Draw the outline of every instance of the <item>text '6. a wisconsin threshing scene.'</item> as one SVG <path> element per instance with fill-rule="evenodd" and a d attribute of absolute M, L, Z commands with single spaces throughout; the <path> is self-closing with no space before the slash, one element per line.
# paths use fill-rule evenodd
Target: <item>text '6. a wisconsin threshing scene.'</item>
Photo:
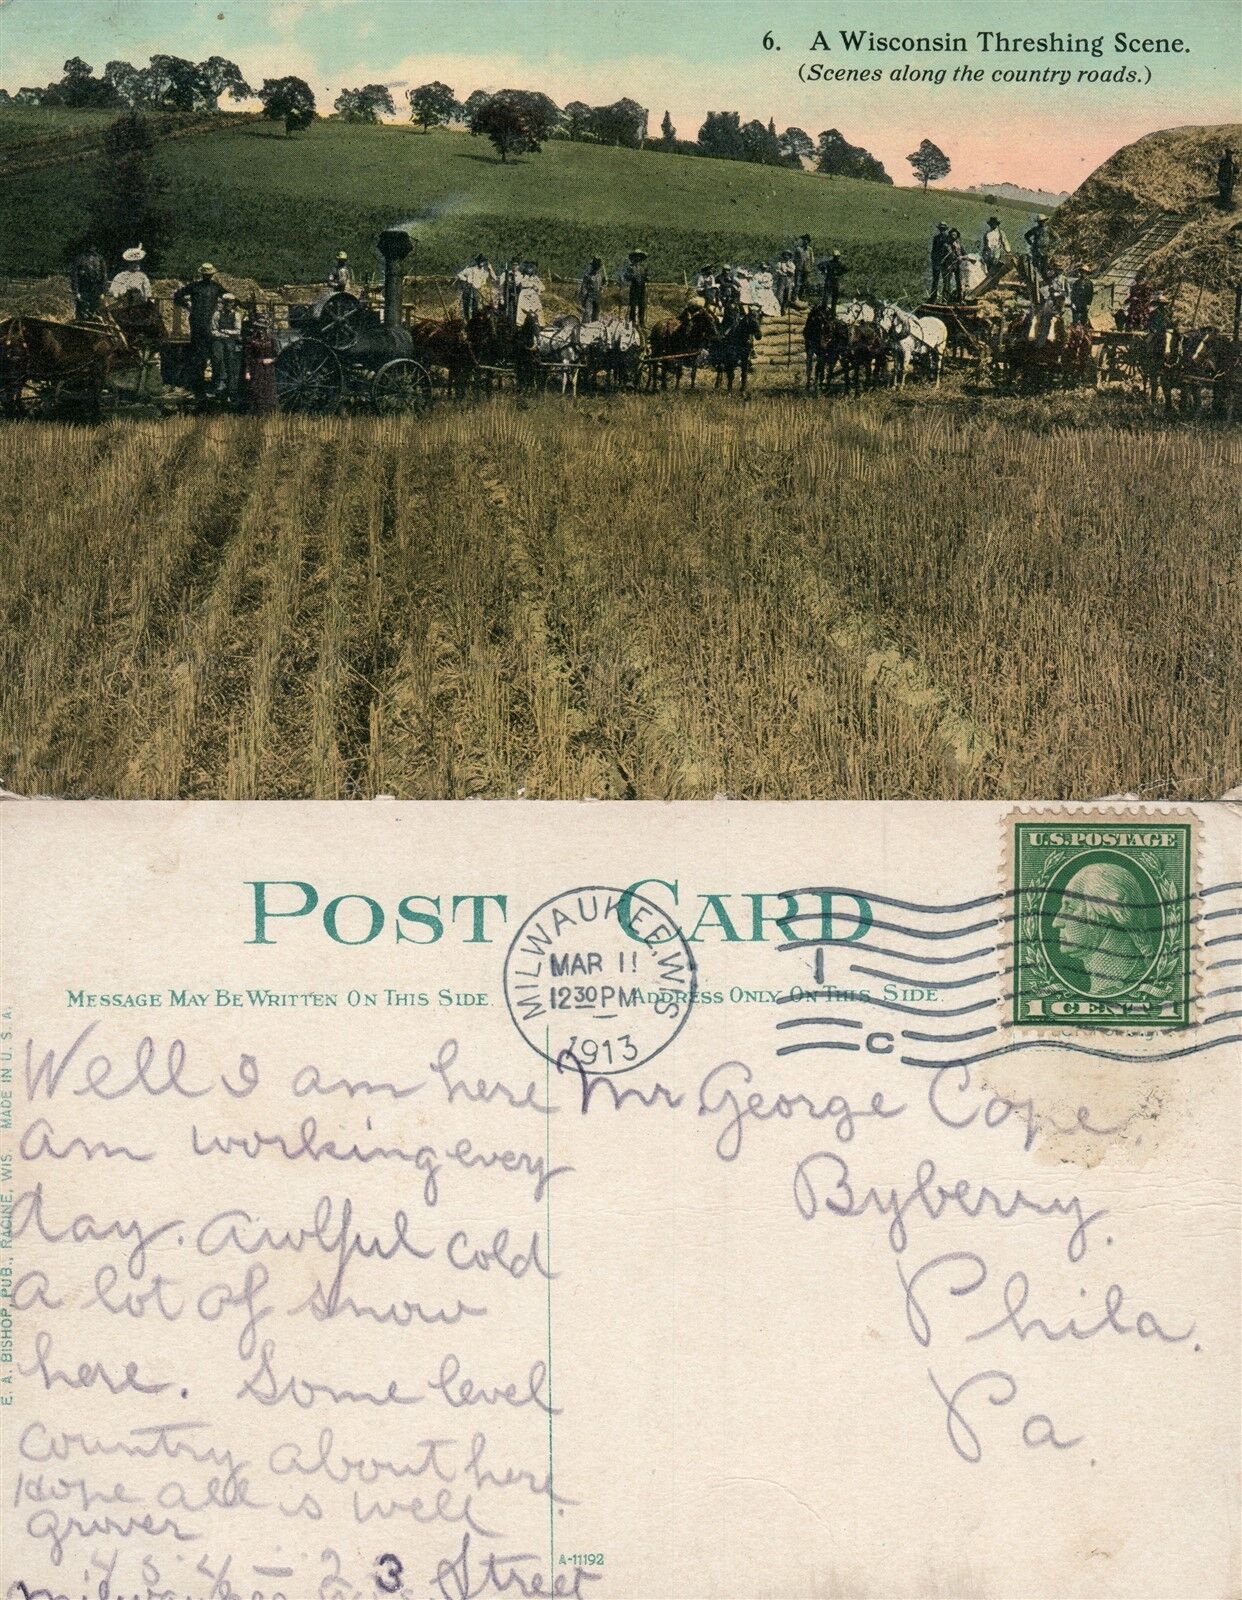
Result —
<path fill-rule="evenodd" d="M 1173 22 L 1150 0 L 1083 0 L 1072 26 L 1054 0 L 1031 0 L 1024 22 L 930 25 L 925 6 L 892 0 L 832 21 L 803 0 L 766 19 L 738 0 L 696 14 L 679 0 L 619 0 L 607 12 L 559 0 L 281 0 L 236 10 L 177 0 L 79 0 L 0 0 L 0 519 L 15 531 L 0 547 L 0 790 L 125 798 L 987 798 L 1027 794 L 1219 794 L 1236 782 L 1238 686 L 1226 637 L 1242 381 L 1242 124 L 1228 43 L 1239 37 L 1237 6 L 1210 0 Z"/>

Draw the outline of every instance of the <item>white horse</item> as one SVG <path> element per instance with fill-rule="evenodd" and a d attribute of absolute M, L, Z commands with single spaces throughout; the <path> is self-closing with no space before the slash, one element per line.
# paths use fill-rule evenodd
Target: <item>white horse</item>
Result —
<path fill-rule="evenodd" d="M 885 304 L 879 320 L 879 329 L 886 339 L 894 358 L 893 387 L 903 386 L 908 372 L 919 355 L 928 357 L 935 383 L 939 384 L 944 353 L 948 337 L 948 328 L 941 319 L 933 317 L 918 317 L 893 304 Z"/>

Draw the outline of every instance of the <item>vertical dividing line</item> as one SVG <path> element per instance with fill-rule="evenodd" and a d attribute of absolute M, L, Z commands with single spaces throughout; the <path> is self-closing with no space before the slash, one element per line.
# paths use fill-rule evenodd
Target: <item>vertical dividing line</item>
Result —
<path fill-rule="evenodd" d="M 553 1442 L 553 1415 L 554 1397 L 552 1373 L 552 1304 L 551 1185 L 546 1176 L 551 1171 L 550 1136 L 552 1107 L 551 1088 L 550 1027 L 545 1028 L 545 1181 L 546 1185 L 545 1216 L 545 1247 L 547 1262 L 546 1300 L 548 1421 L 549 1566 L 548 1579 L 548 1594 L 553 1593 L 555 1574 L 555 1504 L 553 1482 L 554 1461 Z"/>

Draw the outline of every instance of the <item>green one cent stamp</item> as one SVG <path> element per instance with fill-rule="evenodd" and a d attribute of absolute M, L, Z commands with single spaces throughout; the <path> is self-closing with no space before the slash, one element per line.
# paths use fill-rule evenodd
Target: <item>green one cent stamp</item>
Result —
<path fill-rule="evenodd" d="M 1013 1023 L 1017 1025 L 1147 1029 L 1188 1027 L 1191 1019 L 1191 898 L 1192 824 L 1154 817 L 1149 820 L 1071 813 L 1014 821 L 1012 843 L 1014 931 Z"/>

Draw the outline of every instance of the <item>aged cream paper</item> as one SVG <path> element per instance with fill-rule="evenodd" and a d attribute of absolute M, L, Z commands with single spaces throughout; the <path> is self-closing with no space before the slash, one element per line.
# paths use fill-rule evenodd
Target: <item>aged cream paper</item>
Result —
<path fill-rule="evenodd" d="M 0 1354 L 5 1596 L 458 1600 L 553 1593 L 613 1600 L 884 1600 L 897 1596 L 1230 1596 L 1238 1594 L 1239 818 L 1227 805 L 1009 810 L 996 805 L 193 805 L 13 803 L 2 808 L 4 884 Z M 1029 976 L 1041 1020 L 1015 1023 L 1015 996 Z M 1154 885 L 1136 915 L 1121 881 Z"/>

